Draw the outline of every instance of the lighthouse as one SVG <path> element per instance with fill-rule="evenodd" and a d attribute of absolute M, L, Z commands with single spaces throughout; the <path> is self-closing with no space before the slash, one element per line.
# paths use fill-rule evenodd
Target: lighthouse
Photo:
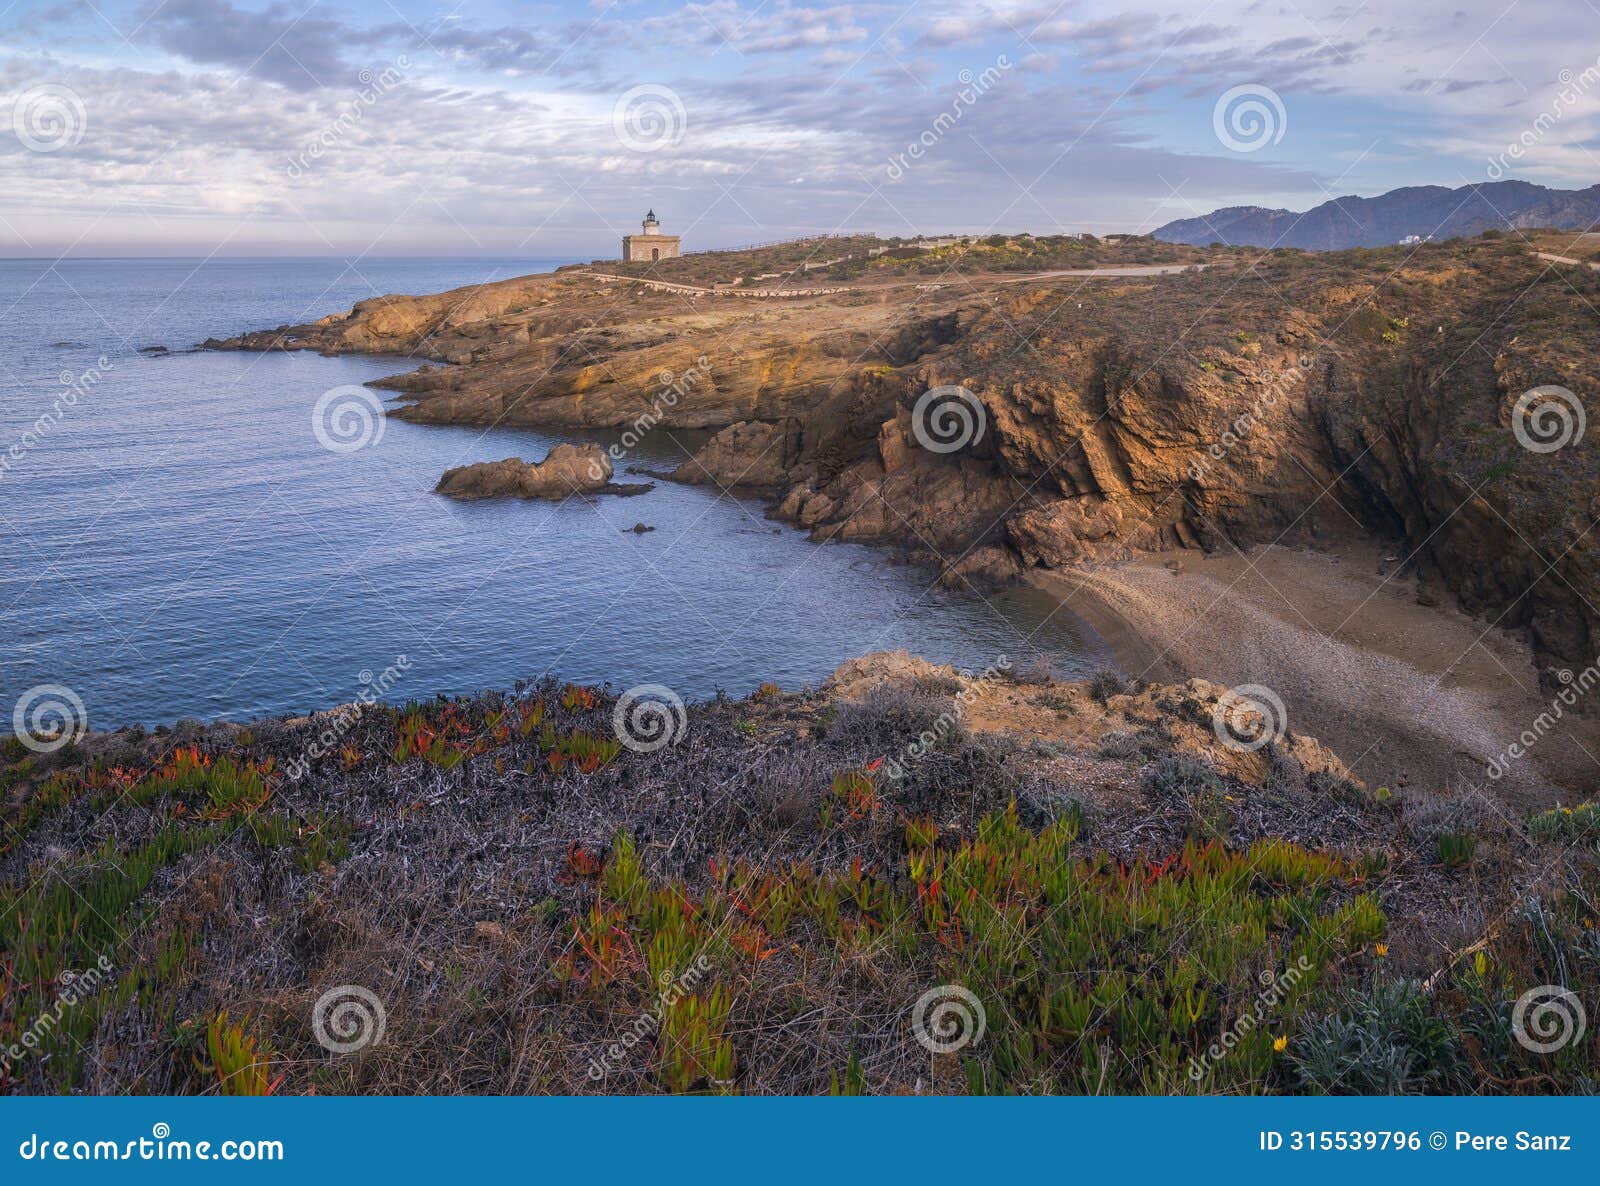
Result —
<path fill-rule="evenodd" d="M 651 208 L 641 222 L 641 234 L 625 236 L 622 241 L 622 258 L 624 262 L 654 262 L 681 256 L 680 237 L 675 235 L 663 235 L 660 231 L 660 222 Z"/>

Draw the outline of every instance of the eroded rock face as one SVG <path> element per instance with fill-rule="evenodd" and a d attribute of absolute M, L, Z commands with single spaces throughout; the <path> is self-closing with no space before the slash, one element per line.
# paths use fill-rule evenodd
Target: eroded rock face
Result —
<path fill-rule="evenodd" d="M 607 489 L 613 470 L 610 458 L 598 445 L 561 444 L 553 447 L 541 463 L 528 463 L 519 458 L 472 464 L 445 471 L 434 492 L 450 497 L 467 500 L 506 497 L 560 500 L 574 494 L 601 492 Z"/>
<path fill-rule="evenodd" d="M 872 653 L 843 663 L 823 686 L 837 700 L 861 702 L 883 687 L 932 687 L 956 695 L 962 725 L 974 733 L 1004 733 L 1091 747 L 1156 728 L 1175 752 L 1204 761 L 1213 768 L 1258 786 L 1275 777 L 1286 790 L 1305 790 L 1305 776 L 1319 773 L 1360 785 L 1337 754 L 1313 738 L 1284 729 L 1271 746 L 1254 749 L 1228 744 L 1213 717 L 1251 716 L 1253 709 L 1235 706 L 1228 689 L 1198 678 L 1171 685 L 1138 683 L 1118 693 L 1097 697 L 1089 681 L 1015 680 L 1000 666 L 983 673 L 959 672 L 901 651 Z M 1252 735 L 1263 723 L 1251 719 L 1239 735 Z"/>
<path fill-rule="evenodd" d="M 726 487 L 774 487 L 786 484 L 790 472 L 799 459 L 799 427 L 796 421 L 787 420 L 782 422 L 741 421 L 721 430 L 689 459 L 677 467 L 672 476 L 681 482 Z"/>
<path fill-rule="evenodd" d="M 1426 577 L 1498 626 L 1523 629 L 1550 668 L 1593 663 L 1600 641 L 1599 456 L 1584 438 L 1548 455 L 1526 450 L 1508 425 L 1523 391 L 1557 383 L 1594 402 L 1600 392 L 1600 321 L 1591 314 L 1600 277 L 1560 275 L 1516 244 L 1477 242 L 1331 256 L 1274 255 L 1250 264 L 1161 278 L 1004 283 L 978 277 L 933 293 L 907 284 L 866 305 L 825 297 L 760 307 L 606 288 L 571 274 L 527 278 L 436 297 L 365 301 L 347 316 L 214 344 L 224 347 L 411 352 L 447 364 L 385 380 L 415 401 L 396 415 L 428 423 L 719 429 L 678 479 L 775 490 L 778 514 L 821 537 L 898 544 L 951 571 L 1100 562 L 1139 550 L 1312 544 L 1352 534 L 1381 536 Z M 982 435 L 953 452 L 932 451 L 916 436 L 912 408 L 930 387 L 962 385 L 982 408 Z"/>

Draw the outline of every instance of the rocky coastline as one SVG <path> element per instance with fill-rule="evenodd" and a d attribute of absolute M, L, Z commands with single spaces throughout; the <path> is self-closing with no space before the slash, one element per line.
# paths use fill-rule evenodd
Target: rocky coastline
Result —
<path fill-rule="evenodd" d="M 1048 579 L 1079 570 L 1106 577 L 1141 558 L 1253 557 L 1261 548 L 1377 548 L 1379 585 L 1518 640 L 1531 657 L 1519 700 L 1558 692 L 1565 674 L 1591 665 L 1600 651 L 1600 557 L 1590 520 L 1600 515 L 1600 470 L 1581 435 L 1558 449 L 1527 448 L 1524 420 L 1565 410 L 1518 403 L 1523 392 L 1558 379 L 1570 389 L 1594 390 L 1600 334 L 1582 294 L 1600 280 L 1550 263 L 1528 245 L 1490 238 L 1341 254 L 1203 252 L 1205 269 L 1096 276 L 985 274 L 977 257 L 951 286 L 919 284 L 886 266 L 842 294 L 803 297 L 755 310 L 566 271 L 423 297 L 382 297 L 309 325 L 252 333 L 207 347 L 407 354 L 430 362 L 377 383 L 403 396 L 393 414 L 412 422 L 622 431 L 624 440 L 673 429 L 708 429 L 710 439 L 669 473 L 674 480 L 767 496 L 773 514 L 823 538 L 886 545 L 956 584 Z M 1298 629 L 1302 608 L 1285 604 L 1274 614 L 1279 631 Z M 1168 655 L 1173 670 L 1207 676 L 1213 671 Z M 693 282 L 696 257 L 683 258 L 673 279 Z M 1458 769 L 1480 759 L 1481 745 L 1464 748 Z M 1226 613 L 1211 628 L 1229 636 Z"/>

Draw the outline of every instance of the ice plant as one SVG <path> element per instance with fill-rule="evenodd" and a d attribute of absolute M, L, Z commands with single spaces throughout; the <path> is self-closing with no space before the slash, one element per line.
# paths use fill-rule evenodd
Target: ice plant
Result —
<path fill-rule="evenodd" d="M 242 1025 L 229 1022 L 227 1011 L 222 1011 L 214 1015 L 208 1025 L 206 1035 L 206 1052 L 208 1061 L 196 1060 L 197 1067 L 216 1078 L 219 1093 L 228 1096 L 271 1096 L 282 1082 L 283 1075 L 273 1080 L 270 1076 L 271 1047 L 246 1031 Z"/>

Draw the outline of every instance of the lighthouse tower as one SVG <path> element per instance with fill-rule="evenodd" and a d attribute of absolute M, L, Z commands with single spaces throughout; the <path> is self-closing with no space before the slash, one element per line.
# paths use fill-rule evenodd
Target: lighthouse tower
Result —
<path fill-rule="evenodd" d="M 661 234 L 659 221 L 652 210 L 648 211 L 642 222 L 640 234 L 625 236 L 622 241 L 622 258 L 624 262 L 651 262 L 680 257 L 680 236 Z"/>

